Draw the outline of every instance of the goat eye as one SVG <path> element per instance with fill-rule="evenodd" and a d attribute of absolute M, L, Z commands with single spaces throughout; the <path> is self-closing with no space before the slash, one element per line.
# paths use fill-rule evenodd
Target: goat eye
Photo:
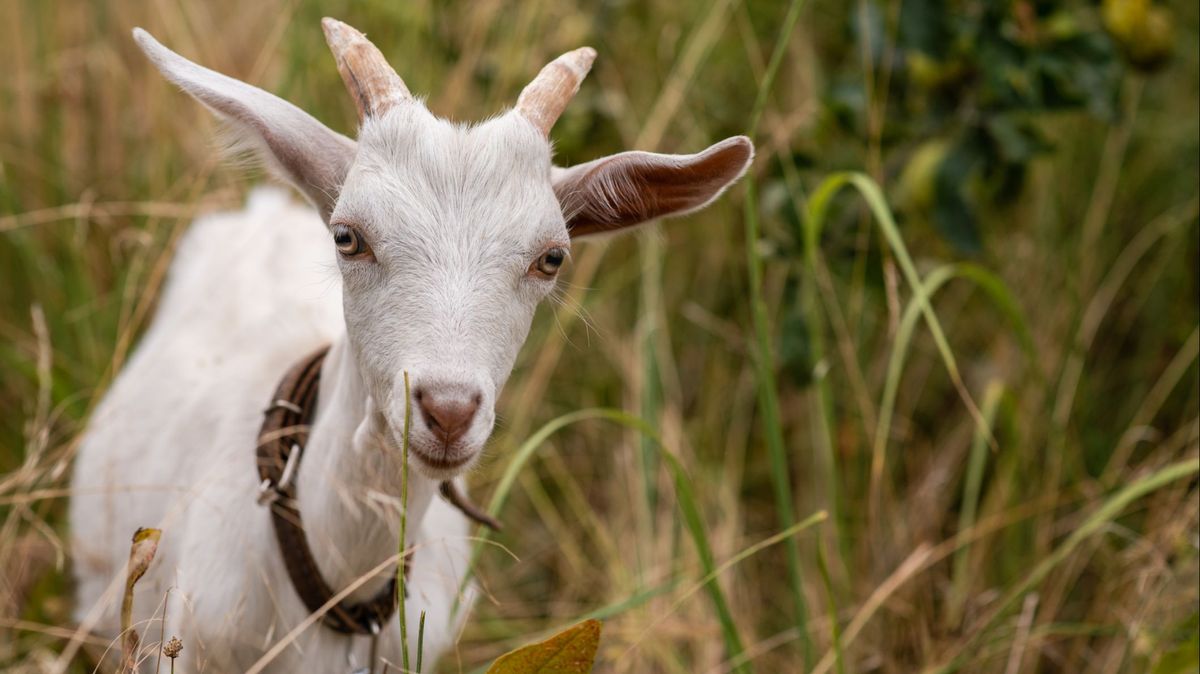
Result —
<path fill-rule="evenodd" d="M 335 246 L 340 254 L 347 257 L 355 257 L 371 252 L 356 230 L 351 227 L 344 225 L 335 225 L 333 229 L 333 235 Z"/>
<path fill-rule="evenodd" d="M 533 269 L 531 270 L 545 277 L 550 278 L 555 276 L 561 267 L 565 260 L 567 253 L 565 249 L 559 247 L 555 247 L 547 250 L 535 261 Z"/>

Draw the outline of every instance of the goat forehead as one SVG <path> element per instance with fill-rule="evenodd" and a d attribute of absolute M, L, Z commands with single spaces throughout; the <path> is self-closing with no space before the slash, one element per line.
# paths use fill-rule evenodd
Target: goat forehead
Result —
<path fill-rule="evenodd" d="M 420 239 L 435 243 L 491 248 L 516 245 L 538 245 L 536 240 L 559 237 L 563 228 L 560 213 L 550 185 L 550 146 L 526 121 L 511 113 L 476 125 L 460 125 L 441 120 L 415 106 L 378 120 L 368 120 L 359 135 L 359 154 L 345 188 L 339 209 L 374 229 L 377 236 L 402 240 Z"/>
<path fill-rule="evenodd" d="M 419 183 L 439 196 L 448 198 L 499 193 L 530 186 L 539 186 L 548 182 L 550 170 L 550 145 L 526 122 L 516 115 L 504 115 L 476 125 L 457 124 L 436 118 L 421 108 L 415 108 L 391 114 L 381 120 L 369 120 L 360 132 L 358 165 L 383 176 Z"/>

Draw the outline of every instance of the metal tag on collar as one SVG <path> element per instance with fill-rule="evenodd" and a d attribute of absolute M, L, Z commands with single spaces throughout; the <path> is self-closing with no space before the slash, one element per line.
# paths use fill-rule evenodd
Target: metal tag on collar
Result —
<path fill-rule="evenodd" d="M 258 487 L 257 500 L 258 505 L 265 505 L 273 503 L 279 499 L 280 495 L 269 478 L 263 478 Z"/>

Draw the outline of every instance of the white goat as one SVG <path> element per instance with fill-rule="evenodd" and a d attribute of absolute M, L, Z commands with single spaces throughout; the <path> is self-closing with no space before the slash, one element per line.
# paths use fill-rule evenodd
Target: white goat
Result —
<path fill-rule="evenodd" d="M 458 125 L 433 117 L 363 35 L 341 22 L 324 19 L 325 34 L 361 117 L 357 142 L 337 134 L 304 112 L 269 93 L 196 65 L 135 28 L 134 39 L 166 77 L 231 124 L 273 169 L 309 199 L 315 210 L 291 204 L 279 190 L 256 189 L 244 211 L 200 218 L 180 243 L 155 319 L 93 417 L 77 456 L 70 513 L 78 583 L 77 618 L 83 626 L 113 638 L 119 630 L 116 607 L 132 532 L 141 525 L 164 529 L 156 561 L 138 587 L 134 618 L 146 643 L 157 641 L 161 597 L 167 595 L 165 634 L 184 638 L 181 672 L 226 672 L 247 670 L 294 629 L 299 634 L 264 667 L 271 672 L 336 672 L 401 660 L 398 620 L 390 610 L 376 640 L 366 635 L 361 620 L 341 632 L 325 618 L 300 627 L 313 613 L 289 569 L 271 509 L 255 501 L 294 499 L 319 577 L 335 593 L 365 578 L 337 607 L 348 607 L 386 594 L 398 546 L 401 451 L 406 405 L 412 409 L 407 548 L 415 550 L 404 608 L 409 626 L 425 611 L 424 657 L 429 662 L 453 643 L 459 626 L 450 617 L 466 562 L 468 520 L 436 494 L 440 482 L 454 481 L 475 462 L 494 425 L 494 405 L 529 329 L 536 306 L 549 293 L 575 239 L 702 208 L 745 172 L 754 150 L 746 137 L 729 138 L 694 156 L 626 152 L 562 170 L 552 166 L 549 131 L 592 64 L 594 50 L 581 48 L 554 60 L 525 88 L 513 110 L 477 125 Z M 288 410 L 296 400 L 273 403 L 273 390 L 295 364 L 323 345 L 330 348 L 319 368 L 318 402 L 298 469 L 264 483 L 255 456 L 265 407 Z M 404 373 L 411 378 L 411 397 L 406 399 Z"/>

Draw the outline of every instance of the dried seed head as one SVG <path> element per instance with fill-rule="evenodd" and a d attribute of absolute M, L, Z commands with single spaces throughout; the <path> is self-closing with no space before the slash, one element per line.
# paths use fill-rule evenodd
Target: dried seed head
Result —
<path fill-rule="evenodd" d="M 177 637 L 173 636 L 163 647 L 163 654 L 172 660 L 178 657 L 183 648 L 182 641 Z"/>

